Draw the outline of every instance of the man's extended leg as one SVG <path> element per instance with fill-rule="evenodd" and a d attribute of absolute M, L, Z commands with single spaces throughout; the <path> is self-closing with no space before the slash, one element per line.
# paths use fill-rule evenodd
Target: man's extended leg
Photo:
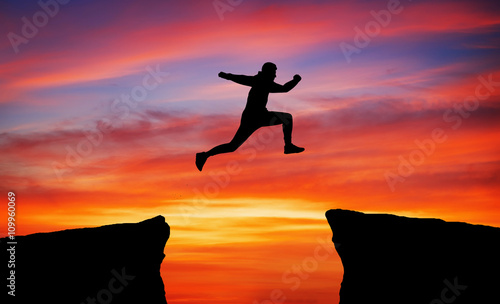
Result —
<path fill-rule="evenodd" d="M 196 154 L 196 165 L 200 172 L 201 171 L 208 157 L 224 153 L 233 152 L 245 142 L 250 136 L 254 132 L 259 128 L 257 127 L 252 127 L 240 125 L 237 131 L 232 140 L 228 143 L 222 144 L 217 146 L 213 148 L 207 152 L 201 152 Z"/>
<path fill-rule="evenodd" d="M 286 154 L 299 153 L 304 151 L 304 148 L 298 147 L 292 144 L 293 118 L 291 114 L 283 112 L 269 112 L 270 116 L 269 125 L 277 125 L 282 124 L 285 145 L 284 149 L 284 153 Z"/>

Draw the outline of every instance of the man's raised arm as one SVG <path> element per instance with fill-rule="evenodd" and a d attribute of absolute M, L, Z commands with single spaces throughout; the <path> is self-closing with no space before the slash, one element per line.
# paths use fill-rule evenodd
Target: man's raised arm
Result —
<path fill-rule="evenodd" d="M 294 88 L 298 83 L 301 79 L 301 76 L 297 74 L 296 74 L 291 81 L 288 82 L 283 85 L 277 84 L 275 83 L 272 87 L 270 92 L 273 93 L 288 92 Z"/>
<path fill-rule="evenodd" d="M 217 75 L 220 77 L 224 79 L 230 80 L 239 84 L 248 86 L 252 86 L 253 82 L 253 76 L 241 75 L 236 75 L 228 73 L 221 72 Z"/>

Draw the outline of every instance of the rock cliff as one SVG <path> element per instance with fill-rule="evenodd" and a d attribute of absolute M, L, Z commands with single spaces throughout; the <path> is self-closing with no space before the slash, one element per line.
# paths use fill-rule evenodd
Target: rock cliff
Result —
<path fill-rule="evenodd" d="M 162 216 L 158 216 L 138 223 L 117 224 L 93 228 L 74 229 L 47 233 L 39 233 L 16 237 L 16 245 L 8 244 L 8 238 L 1 239 L 2 261 L 6 262 L 14 259 L 15 268 L 9 269 L 7 275 L 11 275 L 9 270 L 15 270 L 15 297 L 8 296 L 8 303 L 58 303 L 65 304 L 110 303 L 114 304 L 133 303 L 166 304 L 164 287 L 160 272 L 160 266 L 164 257 L 163 251 L 171 230 Z M 5 296 L 12 288 L 5 286 L 13 281 L 8 279 L 3 289 Z M 7 250 L 14 248 L 15 252 Z"/>
<path fill-rule="evenodd" d="M 456 222 L 447 222 L 437 219 L 418 219 L 385 214 L 365 214 L 353 211 L 336 209 L 325 212 L 333 233 L 332 240 L 343 264 L 344 274 L 340 292 L 340 304 L 362 303 L 435 304 L 452 303 L 457 304 L 500 303 L 500 228 Z"/>

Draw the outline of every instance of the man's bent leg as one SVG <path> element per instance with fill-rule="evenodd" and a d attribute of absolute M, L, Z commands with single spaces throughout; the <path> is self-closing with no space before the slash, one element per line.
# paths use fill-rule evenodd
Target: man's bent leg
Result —
<path fill-rule="evenodd" d="M 270 115 L 270 119 L 269 126 L 282 124 L 285 145 L 290 145 L 292 141 L 293 119 L 292 115 L 288 113 L 282 112 L 269 112 L 271 116 Z"/>
<path fill-rule="evenodd" d="M 292 144 L 293 118 L 291 114 L 282 112 L 269 112 L 271 116 L 270 123 L 269 125 L 275 125 L 282 124 L 285 145 L 284 149 L 284 153 L 286 154 L 299 153 L 304 151 L 304 148 L 298 147 Z"/>

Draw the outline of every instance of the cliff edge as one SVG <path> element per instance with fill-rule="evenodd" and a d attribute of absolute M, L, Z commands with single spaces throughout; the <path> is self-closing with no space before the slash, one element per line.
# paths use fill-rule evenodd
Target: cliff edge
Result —
<path fill-rule="evenodd" d="M 386 214 L 367 214 L 346 210 L 336 209 L 325 212 L 333 234 L 332 240 L 343 264 L 344 274 L 340 292 L 340 304 L 363 303 L 403 303 L 436 304 L 451 303 L 455 304 L 500 303 L 500 228 L 456 222 L 448 222 L 438 219 L 427 219 L 411 218 Z"/>
<path fill-rule="evenodd" d="M 16 237 L 14 245 L 7 243 L 12 241 L 6 238 L 1 239 L 2 261 L 13 261 L 16 266 L 9 269 L 4 264 L 2 274 L 11 275 L 10 270 L 14 270 L 15 297 L 7 294 L 13 289 L 7 285 L 13 281 L 8 279 L 3 289 L 9 303 L 41 303 L 82 304 L 111 303 L 116 304 L 131 303 L 166 304 L 164 287 L 160 272 L 160 266 L 165 255 L 163 251 L 170 234 L 170 228 L 161 215 L 141 222 L 109 225 L 95 228 L 74 229 L 47 233 L 39 233 Z"/>

